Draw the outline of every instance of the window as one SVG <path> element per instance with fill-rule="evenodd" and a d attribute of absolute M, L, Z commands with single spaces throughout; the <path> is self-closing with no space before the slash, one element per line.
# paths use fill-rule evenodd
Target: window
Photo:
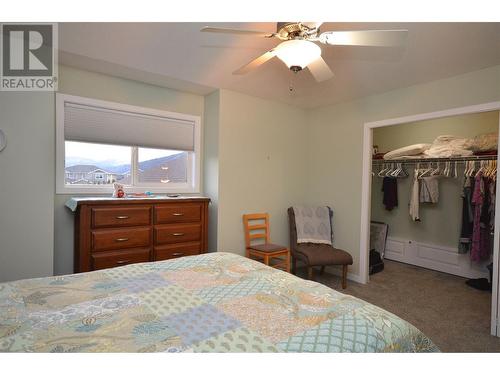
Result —
<path fill-rule="evenodd" d="M 188 193 L 199 192 L 199 178 L 200 172 L 199 159 L 200 133 L 198 117 L 172 113 L 58 94 L 57 99 L 57 140 L 56 145 L 57 163 L 57 193 L 111 193 L 113 183 L 117 182 L 123 184 L 127 192 Z"/>

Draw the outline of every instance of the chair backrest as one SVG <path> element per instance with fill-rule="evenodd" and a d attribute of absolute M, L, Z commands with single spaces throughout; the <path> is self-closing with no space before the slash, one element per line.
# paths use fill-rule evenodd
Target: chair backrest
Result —
<path fill-rule="evenodd" d="M 266 243 L 270 243 L 269 213 L 256 213 L 252 214 L 243 214 L 243 223 L 245 235 L 245 244 L 246 248 L 250 248 L 252 240 L 263 239 Z"/>

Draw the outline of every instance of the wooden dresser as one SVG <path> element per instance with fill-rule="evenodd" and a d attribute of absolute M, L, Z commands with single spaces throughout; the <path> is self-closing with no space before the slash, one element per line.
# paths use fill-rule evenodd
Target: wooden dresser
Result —
<path fill-rule="evenodd" d="M 208 208 L 209 198 L 194 198 L 144 199 L 131 199 L 89 200 L 79 201 L 76 209 L 75 230 L 75 241 L 74 272 L 83 272 L 119 266 L 133 263 L 164 260 L 189 255 L 201 254 L 207 251 Z"/>

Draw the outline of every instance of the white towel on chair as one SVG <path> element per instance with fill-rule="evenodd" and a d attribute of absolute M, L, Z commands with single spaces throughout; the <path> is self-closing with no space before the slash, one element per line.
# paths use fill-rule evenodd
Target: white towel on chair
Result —
<path fill-rule="evenodd" d="M 318 207 L 293 207 L 295 218 L 295 224 L 297 231 L 297 243 L 319 243 L 332 245 L 332 238 L 329 207 L 325 206 Z"/>

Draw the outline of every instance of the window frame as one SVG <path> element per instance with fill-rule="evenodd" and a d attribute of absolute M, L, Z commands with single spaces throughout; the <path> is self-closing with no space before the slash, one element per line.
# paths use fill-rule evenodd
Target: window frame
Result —
<path fill-rule="evenodd" d="M 56 194 L 112 194 L 113 186 L 94 185 L 90 186 L 82 185 L 69 185 L 65 183 L 65 153 L 64 116 L 65 103 L 69 102 L 84 105 L 104 107 L 108 109 L 131 112 L 136 112 L 149 115 L 167 117 L 194 122 L 194 151 L 188 152 L 187 175 L 187 183 L 173 183 L 168 186 L 160 183 L 156 184 L 149 184 L 139 183 L 137 174 L 138 166 L 138 149 L 145 147 L 140 145 L 131 146 L 131 185 L 125 185 L 125 191 L 129 193 L 137 193 L 148 191 L 155 193 L 170 193 L 193 194 L 200 193 L 201 177 L 201 116 L 196 116 L 160 110 L 89 98 L 57 93 L 56 98 Z"/>

